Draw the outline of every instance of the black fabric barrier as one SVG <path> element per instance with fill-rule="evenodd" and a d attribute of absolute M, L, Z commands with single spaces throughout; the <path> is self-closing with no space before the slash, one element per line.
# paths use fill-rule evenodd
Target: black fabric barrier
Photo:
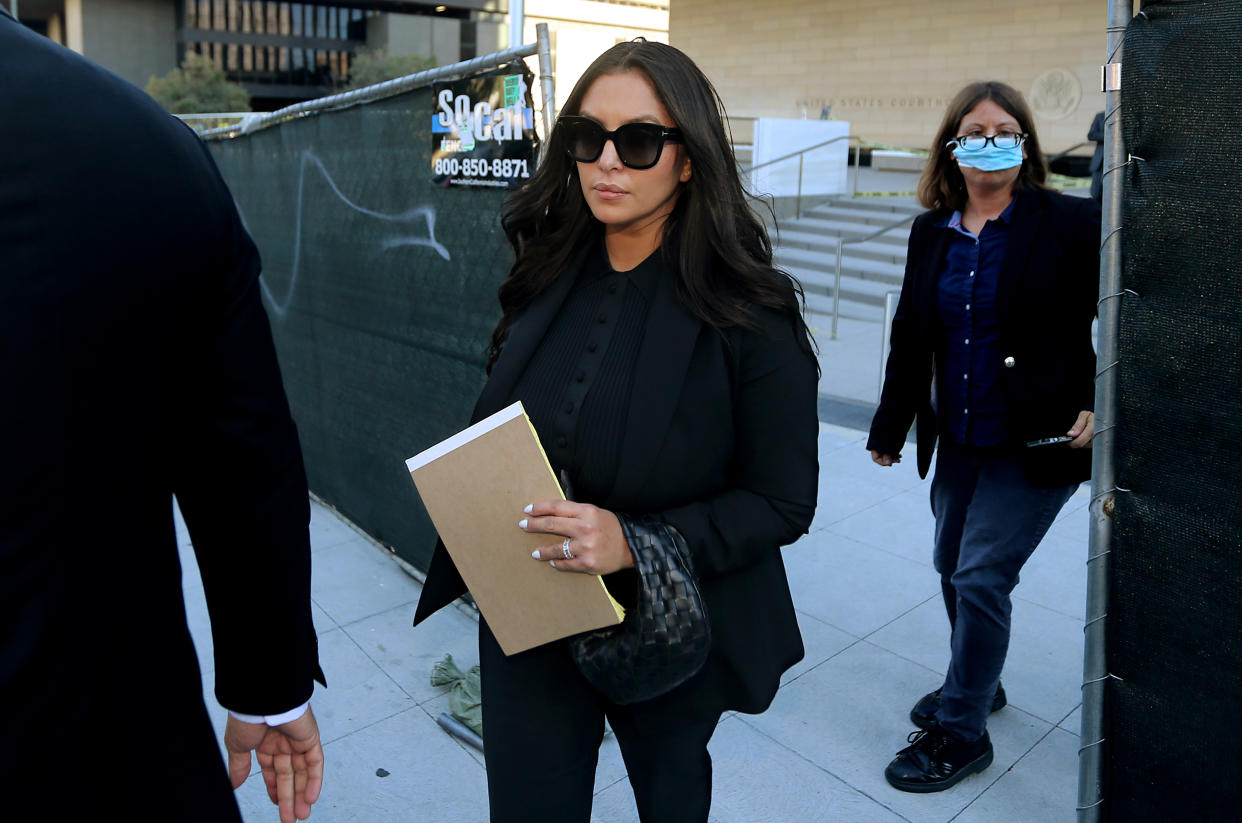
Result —
<path fill-rule="evenodd" d="M 513 259 L 498 224 L 504 189 L 436 186 L 431 169 L 431 119 L 437 108 L 429 86 L 392 98 L 294 120 L 250 135 L 209 144 L 263 258 L 262 288 L 293 412 L 298 425 L 312 490 L 415 566 L 426 569 L 436 537 L 404 465 L 404 460 L 465 426 L 484 377 L 486 345 L 500 312 L 496 292 Z"/>
<path fill-rule="evenodd" d="M 1105 810 L 1112 821 L 1221 821 L 1242 819 L 1242 761 L 1234 712 L 1242 695 L 1242 501 L 1238 482 L 1242 455 L 1242 191 L 1242 3 L 1216 2 L 1147 2 L 1125 33 L 1121 117 L 1126 148 L 1135 158 L 1124 170 L 1123 288 L 1131 290 L 1122 301 L 1116 453 L 1119 491 L 1116 499 L 1107 636 L 1110 679 L 1106 705 Z"/>

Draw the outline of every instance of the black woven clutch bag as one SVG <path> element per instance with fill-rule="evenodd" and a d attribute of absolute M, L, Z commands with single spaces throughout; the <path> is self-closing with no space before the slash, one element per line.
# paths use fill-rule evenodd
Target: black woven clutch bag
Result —
<path fill-rule="evenodd" d="M 706 660 L 712 637 L 706 609 L 693 571 L 689 549 L 683 537 L 675 528 L 654 516 L 617 515 L 634 559 L 639 581 L 637 603 L 620 625 L 577 635 L 569 640 L 572 655 L 585 678 L 609 699 L 620 705 L 651 699 L 673 689 L 698 672 Z"/>

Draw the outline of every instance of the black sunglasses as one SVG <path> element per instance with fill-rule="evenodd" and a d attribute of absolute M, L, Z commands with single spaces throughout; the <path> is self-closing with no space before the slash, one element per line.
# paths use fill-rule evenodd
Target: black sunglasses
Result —
<path fill-rule="evenodd" d="M 681 130 L 650 123 L 628 123 L 612 131 L 607 131 L 598 123 L 590 118 L 578 116 L 563 116 L 557 121 L 563 133 L 567 152 L 574 161 L 585 163 L 594 162 L 599 158 L 607 141 L 612 141 L 618 158 L 627 167 L 637 170 L 649 169 L 658 163 L 666 141 L 681 142 Z"/>

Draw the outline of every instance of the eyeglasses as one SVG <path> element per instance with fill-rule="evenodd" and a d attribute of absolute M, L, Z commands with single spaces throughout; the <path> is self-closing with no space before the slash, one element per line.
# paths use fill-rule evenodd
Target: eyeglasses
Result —
<path fill-rule="evenodd" d="M 1011 149 L 1019 147 L 1029 135 L 1023 133 L 1008 131 L 1001 131 L 994 135 L 972 134 L 960 136 L 948 141 L 946 148 L 957 146 L 966 152 L 983 150 L 989 142 L 998 149 Z"/>
<path fill-rule="evenodd" d="M 590 118 L 578 116 L 563 116 L 557 121 L 562 131 L 567 152 L 573 160 L 583 163 L 594 162 L 599 158 L 607 141 L 612 141 L 619 160 L 627 167 L 637 170 L 649 169 L 657 164 L 666 141 L 682 142 L 681 130 L 650 123 L 628 123 L 612 131 L 607 131 L 598 123 Z"/>

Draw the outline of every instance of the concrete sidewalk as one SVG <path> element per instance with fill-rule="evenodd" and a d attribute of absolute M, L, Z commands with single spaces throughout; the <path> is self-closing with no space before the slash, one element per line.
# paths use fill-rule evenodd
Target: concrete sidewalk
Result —
<path fill-rule="evenodd" d="M 861 431 L 822 424 L 819 508 L 811 532 L 784 552 L 807 651 L 806 659 L 787 674 L 772 708 L 762 716 L 725 715 L 711 744 L 715 773 L 713 822 L 894 821 L 1065 821 L 1075 814 L 1088 492 L 1084 486 L 1071 500 L 1024 571 L 1015 595 L 1013 642 L 1003 678 L 1011 704 L 989 720 L 996 756 L 991 768 L 940 794 L 912 795 L 890 789 L 882 771 L 912 729 L 906 713 L 917 698 L 941 684 L 948 658 L 948 629 L 930 551 L 932 529 L 927 483 L 918 479 L 912 459 L 888 470 L 871 464 Z M 447 691 L 428 685 L 432 666 L 448 652 L 464 669 L 477 662 L 475 621 L 459 610 L 445 609 L 415 631 L 410 625 L 420 586 L 382 548 L 318 503 L 312 517 L 314 617 L 330 689 L 316 691 L 313 702 L 326 746 L 326 786 L 311 818 L 322 823 L 469 823 L 488 819 L 482 755 L 443 732 L 433 719 L 449 709 Z M 616 742 L 609 736 L 602 746 L 593 819 L 605 823 L 638 821 Z M 214 707 L 210 631 L 201 586 L 183 525 L 178 521 L 189 620 L 202 661 L 207 704 Z M 237 793 L 247 822 L 278 820 L 258 778 L 253 776 Z M 225 713 L 216 707 L 214 717 L 220 731 Z"/>

